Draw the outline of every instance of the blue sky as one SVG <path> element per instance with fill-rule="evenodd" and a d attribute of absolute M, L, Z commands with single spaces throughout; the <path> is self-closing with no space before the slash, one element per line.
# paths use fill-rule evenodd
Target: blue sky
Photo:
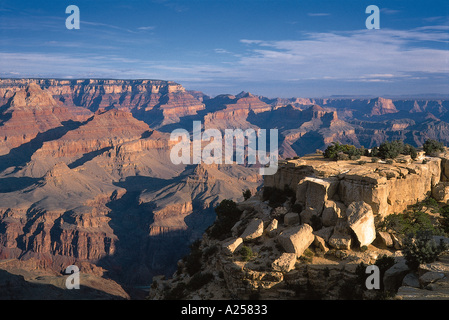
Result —
<path fill-rule="evenodd" d="M 211 95 L 246 91 L 270 97 L 320 97 L 334 95 L 402 95 L 422 93 L 449 94 L 449 1 L 381 0 L 309 0 L 153 0 L 52 0 L 48 1 L 26 0 L 0 0 L 0 77 L 104 78 L 149 79 L 173 80 L 192 90 L 199 90 Z M 380 30 L 369 30 L 365 27 L 366 7 L 373 4 L 380 8 Z M 65 27 L 66 9 L 71 4 L 80 8 L 80 30 L 69 30 Z"/>

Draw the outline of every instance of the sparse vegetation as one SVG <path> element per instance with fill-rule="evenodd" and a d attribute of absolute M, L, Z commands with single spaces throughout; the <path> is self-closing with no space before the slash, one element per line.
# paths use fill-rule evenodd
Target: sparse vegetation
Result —
<path fill-rule="evenodd" d="M 430 155 L 436 152 L 440 152 L 444 151 L 444 146 L 441 142 L 431 139 L 429 139 L 425 141 L 423 145 L 423 150 L 424 150 L 426 155 Z"/>
<path fill-rule="evenodd" d="M 200 243 L 200 240 L 196 240 L 190 247 L 191 251 L 189 255 L 185 258 L 185 265 L 187 273 L 192 276 L 193 275 L 201 270 L 201 264 L 202 252 L 199 247 Z"/>
<path fill-rule="evenodd" d="M 324 152 L 324 157 L 334 160 L 350 160 L 348 159 L 354 160 L 361 159 L 359 158 L 366 153 L 364 147 L 358 148 L 352 145 L 345 144 L 341 144 L 338 142 L 334 142 L 328 146 Z"/>
<path fill-rule="evenodd" d="M 409 209 L 402 213 L 388 215 L 379 225 L 379 228 L 385 231 L 392 231 L 400 235 L 415 234 L 419 232 L 426 231 L 430 232 L 435 235 L 439 235 L 443 233 L 441 226 L 437 219 L 433 218 L 430 213 L 436 213 L 440 210 L 438 202 L 434 199 L 430 197 L 409 207 Z"/>
<path fill-rule="evenodd" d="M 213 225 L 206 230 L 211 238 L 215 239 L 222 240 L 228 237 L 231 233 L 231 229 L 234 225 L 239 219 L 242 212 L 237 208 L 237 204 L 233 201 L 228 199 L 224 199 L 215 209 L 217 215 L 217 219 Z"/>
<path fill-rule="evenodd" d="M 296 192 L 289 187 L 288 185 L 285 185 L 283 190 L 273 187 L 265 187 L 264 186 L 262 198 L 263 196 L 263 201 L 269 201 L 269 205 L 274 208 L 277 207 L 282 206 L 290 197 L 290 202 L 293 203 L 296 201 Z"/>
<path fill-rule="evenodd" d="M 304 252 L 300 258 L 301 261 L 305 263 L 311 263 L 315 254 L 314 253 L 311 249 L 307 248 Z"/>
<path fill-rule="evenodd" d="M 243 191 L 243 194 L 244 200 L 249 200 L 247 199 L 251 198 L 252 194 L 250 190 L 248 189 L 247 189 Z"/>
<path fill-rule="evenodd" d="M 448 250 L 448 246 L 442 241 L 438 244 L 436 242 L 433 238 L 432 232 L 427 231 L 419 231 L 416 235 L 410 234 L 407 237 L 404 242 L 404 247 L 403 251 L 405 259 L 407 264 L 412 270 L 416 270 L 420 264 L 425 263 L 429 263 L 434 262 L 437 258 L 443 251 Z"/>
<path fill-rule="evenodd" d="M 251 248 L 247 246 L 242 246 L 242 247 L 239 252 L 241 254 L 243 262 L 244 261 L 249 261 L 253 256 L 254 255 Z"/>
<path fill-rule="evenodd" d="M 362 146 L 363 147 L 358 148 L 353 145 L 341 144 L 338 142 L 334 142 L 326 148 L 323 154 L 324 157 L 334 160 L 357 160 L 361 158 L 361 156 L 369 156 L 376 160 L 371 160 L 376 163 L 379 158 L 384 159 L 394 159 L 401 155 L 409 155 L 414 160 L 416 159 L 418 154 L 416 148 L 410 144 L 406 144 L 401 140 L 394 140 L 392 141 L 384 141 L 378 146 L 373 147 L 370 152 Z M 434 150 L 443 146 L 434 142 L 429 144 L 430 149 Z M 360 165 L 366 164 L 366 161 L 358 161 Z"/>
<path fill-rule="evenodd" d="M 442 230 L 445 234 L 449 234 L 449 205 L 444 205 L 440 210 L 440 215 L 439 222 Z"/>
<path fill-rule="evenodd" d="M 416 148 L 408 144 L 404 144 L 402 140 L 395 140 L 393 141 L 384 141 L 374 153 L 376 153 L 372 155 L 384 159 L 394 159 L 401 155 L 410 155 L 412 159 L 416 159 L 417 155 L 417 151 Z"/>

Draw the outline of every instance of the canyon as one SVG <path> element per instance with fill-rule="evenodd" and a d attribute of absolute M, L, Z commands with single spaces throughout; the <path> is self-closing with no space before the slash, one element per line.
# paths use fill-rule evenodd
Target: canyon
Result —
<path fill-rule="evenodd" d="M 311 166 L 298 164 L 290 158 L 311 154 L 335 141 L 371 148 L 386 140 L 400 139 L 415 146 L 421 146 L 426 139 L 435 139 L 449 145 L 449 100 L 434 99 L 338 98 L 268 98 L 245 92 L 210 97 L 198 91 L 189 91 L 176 82 L 159 80 L 67 79 L 0 79 L 0 262 L 1 280 L 12 283 L 11 296 L 17 296 L 31 288 L 61 282 L 61 272 L 67 265 L 76 264 L 82 273 L 97 286 L 89 293 L 96 298 L 111 299 L 142 298 L 146 293 L 138 288 L 151 286 L 153 277 L 160 274 L 171 275 L 177 268 L 178 260 L 189 252 L 189 245 L 203 236 L 205 231 L 216 219 L 214 208 L 224 199 L 243 200 L 242 191 L 249 189 L 254 196 L 265 185 L 283 187 L 286 183 L 294 189 L 309 172 L 328 172 L 321 178 L 330 190 L 338 189 L 339 200 L 346 206 L 357 200 L 368 203 L 376 216 L 384 216 L 401 210 L 410 203 L 404 195 L 418 198 L 432 185 L 444 186 L 449 174 L 447 160 L 433 160 L 417 169 L 405 165 L 373 172 L 365 170 L 371 165 L 351 167 L 351 174 L 343 173 L 347 169 L 324 165 L 319 159 Z M 258 167 L 253 165 L 173 164 L 169 153 L 175 142 L 169 140 L 173 129 L 184 129 L 191 133 L 193 121 L 200 121 L 204 128 L 219 129 L 223 134 L 225 129 L 278 129 L 279 156 L 289 162 L 274 176 L 260 176 Z M 309 190 L 310 196 L 304 198 L 305 203 L 326 203 Z M 60 291 L 49 289 L 48 298 L 64 297 Z"/>

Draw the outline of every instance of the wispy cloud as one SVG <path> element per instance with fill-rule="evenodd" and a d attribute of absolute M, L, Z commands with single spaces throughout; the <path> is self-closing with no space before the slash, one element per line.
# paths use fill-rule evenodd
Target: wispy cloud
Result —
<path fill-rule="evenodd" d="M 141 30 L 154 30 L 155 28 L 155 26 L 142 26 L 144 27 L 139 27 L 136 29 Z"/>
<path fill-rule="evenodd" d="M 73 54 L 0 52 L 0 64 L 1 76 L 68 77 L 154 78 L 178 81 L 182 83 L 196 84 L 199 88 L 215 84 L 223 86 L 233 83 L 277 83 L 296 82 L 316 84 L 326 82 L 374 85 L 386 84 L 392 88 L 406 81 L 419 81 L 430 85 L 449 86 L 449 53 L 446 46 L 449 41 L 448 25 L 436 25 L 407 30 L 382 29 L 378 30 L 361 30 L 342 32 L 304 33 L 301 39 L 269 41 L 258 39 L 240 39 L 240 47 L 212 49 L 215 61 L 187 61 L 184 56 L 174 60 L 131 59 L 118 54 L 112 55 Z M 71 44 L 56 41 L 48 45 L 62 46 Z M 228 61 L 224 60 L 228 56 L 233 58 Z"/>
<path fill-rule="evenodd" d="M 311 17 L 318 17 L 329 16 L 332 14 L 328 13 L 308 13 L 307 15 Z"/>
<path fill-rule="evenodd" d="M 381 13 L 383 13 L 388 15 L 392 15 L 402 12 L 399 10 L 392 9 L 386 8 L 382 8 L 380 9 Z"/>
<path fill-rule="evenodd" d="M 120 27 L 115 25 L 97 22 L 88 21 L 82 20 L 81 23 L 81 27 L 85 26 L 86 25 L 95 27 L 99 27 L 103 29 L 110 29 L 128 32 L 129 33 L 136 33 L 136 31 L 128 28 Z"/>

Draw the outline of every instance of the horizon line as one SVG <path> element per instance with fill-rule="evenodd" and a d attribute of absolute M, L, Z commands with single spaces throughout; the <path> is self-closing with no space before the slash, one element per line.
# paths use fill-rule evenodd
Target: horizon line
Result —
<path fill-rule="evenodd" d="M 381 95 L 375 94 L 339 94 L 323 95 L 319 97 L 315 96 L 308 96 L 302 95 L 286 97 L 275 96 L 271 97 L 259 94 L 254 94 L 249 91 L 243 90 L 236 94 L 222 93 L 214 95 L 210 95 L 199 89 L 186 89 L 182 83 L 175 80 L 170 80 L 147 78 L 120 78 L 88 77 L 73 78 L 71 77 L 63 78 L 65 77 L 0 77 L 0 80 L 53 80 L 76 81 L 82 80 L 84 81 L 89 80 L 112 81 L 120 80 L 121 81 L 158 81 L 176 84 L 182 86 L 187 91 L 193 91 L 200 92 L 209 97 L 214 98 L 223 95 L 237 95 L 241 93 L 250 93 L 256 96 L 271 99 L 281 98 L 286 99 L 294 98 L 317 99 L 322 99 L 367 98 L 386 98 L 390 99 L 411 98 L 419 99 L 420 98 L 424 99 L 435 98 L 449 99 L 449 93 L 423 93 L 415 94 L 417 93 L 399 94 L 385 94 Z"/>

